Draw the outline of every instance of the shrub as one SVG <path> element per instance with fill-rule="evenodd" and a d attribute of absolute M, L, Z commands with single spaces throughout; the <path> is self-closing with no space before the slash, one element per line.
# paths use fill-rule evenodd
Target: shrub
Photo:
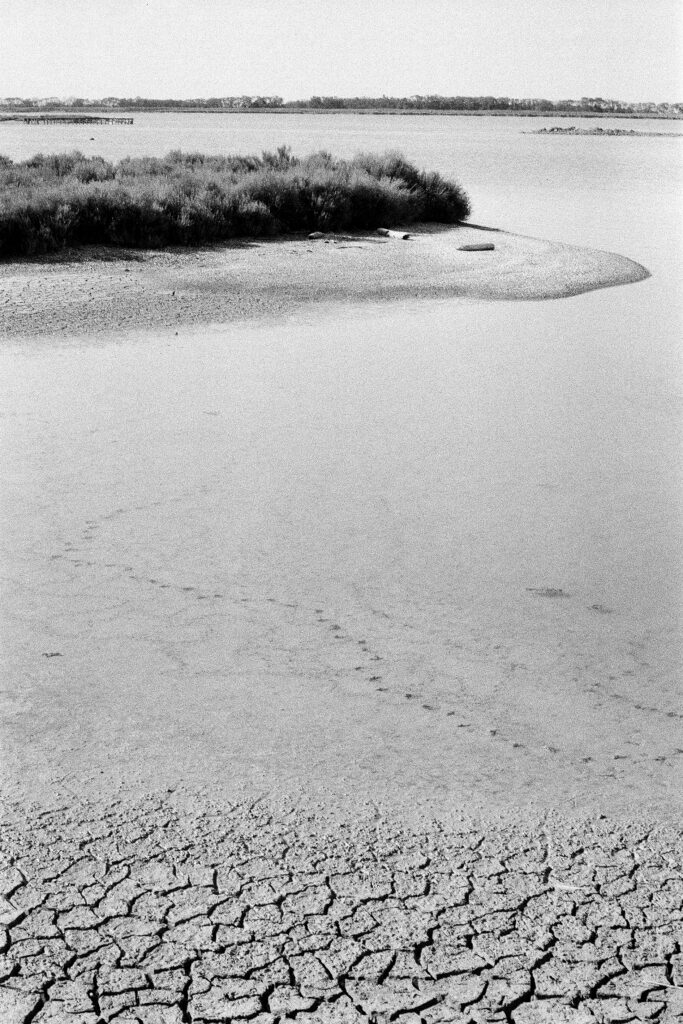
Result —
<path fill-rule="evenodd" d="M 463 220 L 469 215 L 469 201 L 459 185 L 436 174 L 419 170 L 399 153 L 361 154 L 349 161 L 337 159 L 324 150 L 299 159 L 284 145 L 274 153 L 265 152 L 260 156 L 220 156 L 174 151 L 163 157 L 129 157 L 116 164 L 77 152 L 37 156 L 19 163 L 0 156 L 0 258 L 33 255 L 71 246 L 94 244 L 155 248 L 171 245 L 198 245 L 233 238 L 315 230 L 363 230 L 391 223 L 405 224 L 423 219 L 451 223 Z"/>

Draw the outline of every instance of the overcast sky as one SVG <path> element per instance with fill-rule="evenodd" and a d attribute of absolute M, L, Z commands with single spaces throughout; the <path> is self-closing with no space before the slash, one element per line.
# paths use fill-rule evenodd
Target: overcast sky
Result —
<path fill-rule="evenodd" d="M 683 101 L 683 0 L 0 0 L 0 96 L 105 96 L 192 97 L 274 93 L 288 100 L 318 94 L 337 95 L 486 94 L 560 99 L 592 95 L 630 100 Z"/>

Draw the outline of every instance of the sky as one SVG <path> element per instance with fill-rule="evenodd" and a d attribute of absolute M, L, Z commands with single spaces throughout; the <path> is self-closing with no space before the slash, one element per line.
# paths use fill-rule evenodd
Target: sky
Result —
<path fill-rule="evenodd" d="M 596 96 L 634 101 L 683 101 L 683 0 L 0 0 L 0 96 L 46 96 L 100 98 L 110 95 L 179 98 L 257 94 L 282 96 L 285 100 L 320 95 L 492 95 L 557 99 Z"/>

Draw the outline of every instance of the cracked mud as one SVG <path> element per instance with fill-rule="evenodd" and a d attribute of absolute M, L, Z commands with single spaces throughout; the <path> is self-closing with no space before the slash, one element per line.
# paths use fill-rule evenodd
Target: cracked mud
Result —
<path fill-rule="evenodd" d="M 683 888 L 680 829 L 603 821 L 568 823 L 553 815 L 519 825 L 456 818 L 402 823 L 368 806 L 355 819 L 333 818 L 320 808 L 255 801 L 224 805 L 202 799 L 200 811 L 191 812 L 192 794 L 179 804 L 174 796 L 137 802 L 75 803 L 60 809 L 32 812 L 32 830 L 27 830 L 19 807 L 2 822 L 0 888 L 0 1018 L 4 1024 L 119 1021 L 158 1024 L 241 1021 L 275 1024 L 290 1020 L 336 1024 L 399 1021 L 405 1024 L 579 1024 L 639 1021 L 669 1022 L 683 1018 Z"/>

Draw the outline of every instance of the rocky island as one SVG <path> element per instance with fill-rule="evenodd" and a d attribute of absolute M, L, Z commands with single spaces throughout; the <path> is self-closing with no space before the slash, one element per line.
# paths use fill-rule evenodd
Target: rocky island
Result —
<path fill-rule="evenodd" d="M 601 136 L 671 137 L 683 137 L 683 132 L 659 132 L 620 128 L 604 128 L 598 127 L 587 129 L 574 126 L 555 126 L 542 128 L 526 134 L 551 135 Z"/>

